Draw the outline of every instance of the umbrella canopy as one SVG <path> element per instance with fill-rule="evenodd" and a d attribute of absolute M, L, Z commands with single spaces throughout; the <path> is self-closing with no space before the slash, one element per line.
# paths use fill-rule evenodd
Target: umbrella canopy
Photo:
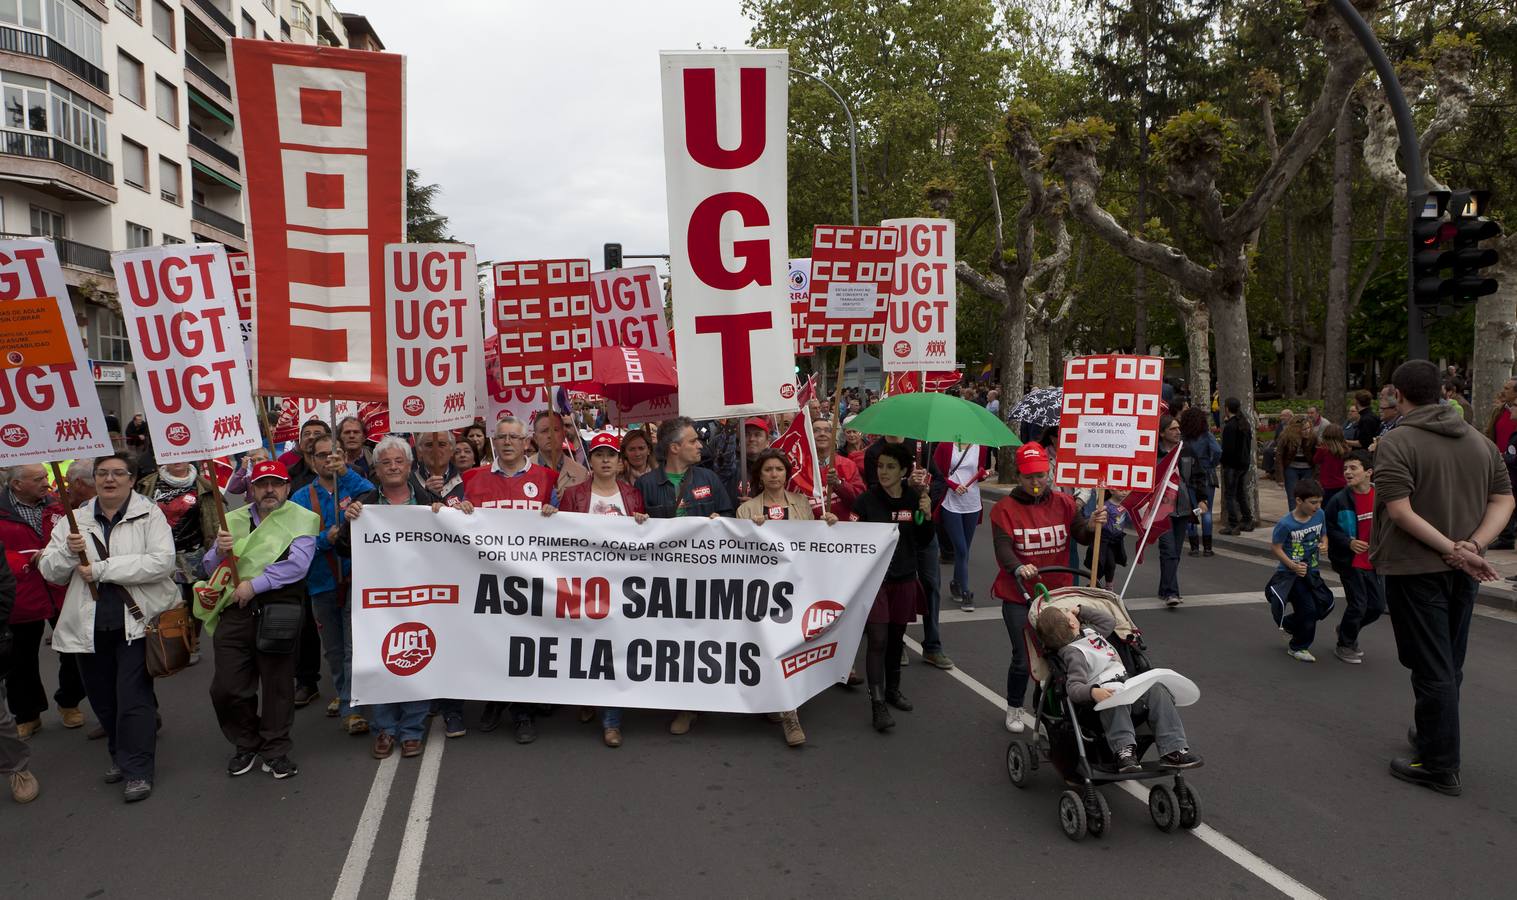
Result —
<path fill-rule="evenodd" d="M 993 414 L 974 403 L 944 394 L 928 392 L 895 395 L 870 406 L 850 422 L 849 426 L 864 433 L 909 437 L 934 442 L 954 441 L 995 447 L 1020 445 L 1020 439 Z"/>
<path fill-rule="evenodd" d="M 591 359 L 594 384 L 587 387 L 622 406 L 632 406 L 673 393 L 679 387 L 675 362 L 668 356 L 642 348 L 618 347 L 602 347 L 592 350 Z"/>
<path fill-rule="evenodd" d="M 1040 427 L 1051 427 L 1059 424 L 1062 408 L 1062 389 L 1057 387 L 1049 387 L 1036 389 L 1026 394 L 1007 414 L 1007 418 L 1012 421 L 1018 421 Z"/>

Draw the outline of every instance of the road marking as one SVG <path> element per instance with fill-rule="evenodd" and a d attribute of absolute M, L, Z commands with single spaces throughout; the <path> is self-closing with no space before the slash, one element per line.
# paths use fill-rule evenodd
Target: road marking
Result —
<path fill-rule="evenodd" d="M 1322 896 L 1218 831 L 1203 823 L 1190 833 L 1239 866 L 1294 900 L 1326 900 Z M 948 675 L 967 687 L 1004 713 L 1006 706 L 1005 699 L 959 668 L 947 670 Z M 1146 805 L 1148 795 L 1131 782 L 1118 782 L 1123 790 Z M 919 656 L 923 652 L 920 643 L 908 636 L 904 643 Z"/>
<path fill-rule="evenodd" d="M 358 897 L 378 833 L 399 761 L 393 756 L 382 761 L 378 767 L 333 896 L 333 900 L 354 900 Z"/>
<path fill-rule="evenodd" d="M 430 736 L 426 741 L 417 782 L 413 794 L 410 811 L 399 851 L 389 896 L 390 900 L 412 900 L 416 897 L 421 863 L 424 853 L 444 748 L 446 740 L 441 731 L 440 716 L 433 720 Z"/>

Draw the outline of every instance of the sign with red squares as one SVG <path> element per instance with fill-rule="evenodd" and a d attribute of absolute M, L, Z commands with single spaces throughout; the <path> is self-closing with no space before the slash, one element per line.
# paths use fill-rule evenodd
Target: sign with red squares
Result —
<path fill-rule="evenodd" d="M 814 231 L 810 278 L 811 310 L 806 322 L 807 344 L 812 347 L 838 346 L 848 344 L 878 344 L 884 341 L 890 299 L 899 249 L 900 233 L 897 229 L 874 226 L 816 225 Z"/>
<path fill-rule="evenodd" d="M 592 313 L 593 283 L 589 259 L 562 259 L 497 263 L 493 269 L 494 292 L 490 314 L 499 340 L 500 384 L 506 388 L 569 386 L 591 381 Z"/>
<path fill-rule="evenodd" d="M 245 353 L 250 361 L 254 358 L 254 346 L 256 339 L 254 327 L 253 302 L 252 267 L 249 254 L 229 249 L 226 254 L 228 262 L 237 310 L 239 328 Z"/>
<path fill-rule="evenodd" d="M 255 320 L 259 339 L 252 342 L 260 393 L 267 395 L 332 396 L 382 401 L 388 398 L 385 338 L 384 246 L 404 240 L 404 59 L 397 55 L 235 38 L 232 42 L 239 114 L 243 122 L 260 124 L 243 130 L 250 232 L 257 285 Z"/>
<path fill-rule="evenodd" d="M 1057 485 L 1071 487 L 1101 487 L 1126 490 L 1147 490 L 1153 487 L 1164 365 L 1160 357 L 1125 355 L 1075 357 L 1066 361 L 1058 448 L 1054 477 Z"/>

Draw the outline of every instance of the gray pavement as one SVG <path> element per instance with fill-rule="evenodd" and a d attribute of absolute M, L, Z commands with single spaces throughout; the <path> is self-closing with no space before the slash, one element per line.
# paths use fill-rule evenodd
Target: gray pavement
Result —
<path fill-rule="evenodd" d="M 1155 558 L 1134 577 L 1131 603 L 1157 663 L 1185 671 L 1202 687 L 1202 701 L 1184 711 L 1190 739 L 1208 764 L 1192 776 L 1210 831 L 1164 835 L 1153 827 L 1141 800 L 1108 786 L 1115 824 L 1107 838 L 1074 844 L 1062 837 L 1056 818 L 1058 779 L 1045 765 L 1023 791 L 1007 781 L 1002 703 L 1009 642 L 988 587 L 994 573 L 987 520 L 971 554 L 980 610 L 943 613 L 945 647 L 958 664 L 957 675 L 930 668 L 915 656 L 902 685 L 917 707 L 884 736 L 871 731 L 863 691 L 831 688 L 801 710 L 809 743 L 792 751 L 763 717 L 707 715 L 684 738 L 667 735 L 665 712 L 630 711 L 624 748 L 612 751 L 567 708 L 541 721 L 538 743 L 519 748 L 504 729 L 446 742 L 434 731 L 424 758 L 377 763 L 316 704 L 298 712 L 295 735 L 300 776 L 280 783 L 258 773 L 231 780 L 223 770 L 228 754 L 207 699 L 211 660 L 158 686 L 164 718 L 155 795 L 143 804 L 124 806 L 117 787 L 101 784 L 105 749 L 47 715 L 33 744 L 42 797 L 26 808 L 0 798 L 0 835 L 10 896 L 244 898 L 573 896 L 994 896 L 1031 891 L 1060 895 L 1121 892 L 1124 897 L 1255 896 L 1397 897 L 1510 895 L 1509 859 L 1517 847 L 1517 787 L 1502 754 L 1517 743 L 1517 616 L 1484 609 L 1473 626 L 1464 705 L 1465 797 L 1447 798 L 1391 780 L 1384 767 L 1403 746 L 1412 697 L 1386 621 L 1364 632 L 1365 665 L 1341 665 L 1326 648 L 1315 666 L 1290 660 L 1261 600 L 1269 564 L 1244 548 L 1181 562 L 1181 585 L 1190 603 L 1178 610 L 1153 609 Z"/>

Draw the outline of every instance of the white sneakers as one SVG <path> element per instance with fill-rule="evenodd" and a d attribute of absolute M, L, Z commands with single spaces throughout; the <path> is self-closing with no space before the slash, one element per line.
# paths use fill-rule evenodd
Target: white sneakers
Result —
<path fill-rule="evenodd" d="M 1035 720 L 1019 707 L 1008 707 L 1005 723 L 1006 729 L 1012 733 L 1022 733 L 1034 724 Z"/>

